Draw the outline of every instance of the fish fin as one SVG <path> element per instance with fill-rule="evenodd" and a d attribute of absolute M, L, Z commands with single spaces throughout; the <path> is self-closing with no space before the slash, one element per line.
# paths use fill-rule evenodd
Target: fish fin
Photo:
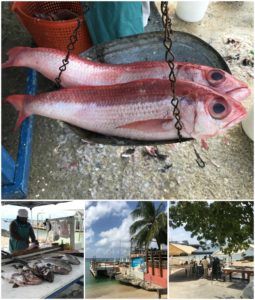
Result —
<path fill-rule="evenodd" d="M 20 53 L 27 49 L 27 47 L 15 47 L 11 49 L 7 52 L 8 58 L 8 60 L 4 63 L 2 64 L 2 68 L 7 68 L 12 67 L 19 66 L 17 58 Z"/>
<path fill-rule="evenodd" d="M 201 139 L 201 147 L 205 149 L 205 150 L 209 150 L 209 146 L 206 141 L 205 139 Z"/>
<path fill-rule="evenodd" d="M 164 119 L 154 119 L 138 121 L 133 122 L 122 125 L 117 127 L 118 128 L 135 129 L 135 130 L 148 132 L 149 131 L 156 132 L 160 132 L 170 130 L 166 127 L 172 122 L 172 118 L 166 118 Z"/>
<path fill-rule="evenodd" d="M 15 126 L 15 130 L 17 130 L 20 126 L 23 121 L 30 115 L 24 112 L 24 103 L 29 99 L 33 98 L 35 96 L 27 95 L 11 95 L 6 98 L 6 101 L 13 105 L 18 112 L 19 110 L 19 114 L 18 119 Z"/>

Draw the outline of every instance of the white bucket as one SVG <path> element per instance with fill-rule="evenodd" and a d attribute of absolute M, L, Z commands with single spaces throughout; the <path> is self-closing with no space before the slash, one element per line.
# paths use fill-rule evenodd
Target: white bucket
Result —
<path fill-rule="evenodd" d="M 189 22 L 198 22 L 202 20 L 206 12 L 207 8 L 209 4 L 209 0 L 204 0 L 206 1 L 177 1 L 176 12 L 177 16 L 184 21 Z"/>
<path fill-rule="evenodd" d="M 253 141 L 254 141 L 254 106 L 253 104 L 250 110 L 249 109 L 248 115 L 242 122 L 242 126 L 244 131 L 249 138 Z"/>

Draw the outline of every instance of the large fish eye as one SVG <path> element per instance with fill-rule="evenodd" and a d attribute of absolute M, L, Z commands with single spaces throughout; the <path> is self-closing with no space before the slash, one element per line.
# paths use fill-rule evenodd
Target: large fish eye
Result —
<path fill-rule="evenodd" d="M 212 69 L 214 70 L 210 70 L 207 74 L 207 76 L 206 76 L 209 83 L 214 86 L 219 84 L 225 81 L 225 75 L 223 71 L 218 69 Z"/>
<path fill-rule="evenodd" d="M 230 107 L 224 98 L 220 98 L 218 99 L 214 99 L 210 102 L 209 107 L 209 112 L 212 117 L 212 118 L 217 119 L 222 119 L 226 117 L 230 112 Z"/>

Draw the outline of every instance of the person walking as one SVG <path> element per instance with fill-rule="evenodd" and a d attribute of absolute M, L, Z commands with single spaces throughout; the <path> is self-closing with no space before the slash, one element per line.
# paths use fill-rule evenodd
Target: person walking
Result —
<path fill-rule="evenodd" d="M 201 263 L 203 267 L 203 277 L 207 279 L 208 277 L 208 273 L 209 263 L 207 259 L 207 256 L 204 256 L 204 257 L 201 262 Z"/>
<path fill-rule="evenodd" d="M 221 270 L 220 261 L 218 257 L 215 257 L 212 263 L 212 281 L 215 277 L 217 281 L 220 277 L 221 279 Z"/>

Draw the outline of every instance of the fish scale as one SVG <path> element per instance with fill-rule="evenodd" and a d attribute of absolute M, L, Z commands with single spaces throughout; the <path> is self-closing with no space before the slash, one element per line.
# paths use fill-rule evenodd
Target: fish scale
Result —
<path fill-rule="evenodd" d="M 93 87 L 81 87 L 66 89 L 34 96 L 28 95 L 10 95 L 6 100 L 10 103 L 20 112 L 17 126 L 29 115 L 36 114 L 64 121 L 79 127 L 102 134 L 139 140 L 168 140 L 177 138 L 177 134 L 173 119 L 171 102 L 172 96 L 168 80 L 154 79 L 145 79 L 141 80 L 109 86 Z M 181 120 L 183 124 L 182 135 L 186 138 L 205 139 L 220 134 L 242 120 L 246 115 L 246 111 L 242 104 L 228 96 L 220 94 L 209 88 L 190 81 L 177 80 L 176 85 L 176 95 L 180 100 L 180 106 Z M 224 108 L 222 112 L 214 111 L 214 105 Z"/>
<path fill-rule="evenodd" d="M 69 87 L 82 86 L 86 85 L 91 86 L 113 85 L 137 80 L 148 79 L 168 79 L 169 75 L 169 68 L 166 62 L 158 61 L 146 61 L 127 64 L 105 64 L 83 59 L 78 56 L 71 54 L 69 60 L 66 71 L 62 73 L 61 80 L 62 87 Z M 242 101 L 250 95 L 250 90 L 246 83 L 241 81 L 224 71 L 207 66 L 198 65 L 190 63 L 180 62 L 175 62 L 175 73 L 177 80 L 187 80 L 195 82 L 211 88 L 220 93 L 227 94 L 237 100 Z M 58 74 L 61 63 L 66 54 L 62 51 L 56 49 L 44 48 L 15 47 L 11 49 L 7 53 L 9 57 L 8 61 L 2 64 L 2 68 L 17 67 L 29 67 L 41 73 L 50 80 L 55 81 Z M 219 74 L 223 77 L 217 80 L 215 75 Z"/>

